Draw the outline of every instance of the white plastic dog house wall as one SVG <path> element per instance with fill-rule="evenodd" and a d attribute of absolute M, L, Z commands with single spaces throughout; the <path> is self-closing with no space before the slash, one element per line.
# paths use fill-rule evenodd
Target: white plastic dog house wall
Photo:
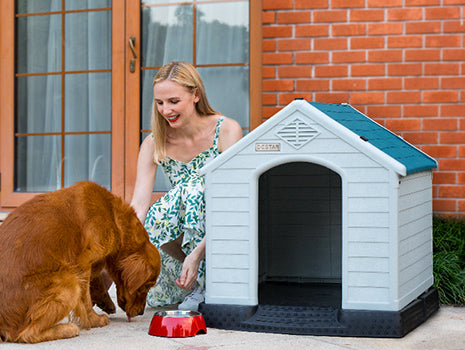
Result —
<path fill-rule="evenodd" d="M 432 260 L 432 169 L 436 167 L 436 161 L 348 105 L 317 103 L 295 100 L 203 168 L 206 184 L 206 208 L 207 266 L 206 299 L 200 310 L 213 327 L 305 334 L 389 336 L 402 336 L 423 321 L 437 309 L 437 294 L 430 289 L 433 283 Z M 335 324 L 323 331 L 314 325 L 270 326 L 259 320 L 259 314 L 267 311 L 264 304 L 278 304 L 278 308 L 299 306 L 299 297 L 307 307 L 315 306 L 335 310 Z M 282 301 L 291 298 L 295 290 L 304 285 L 325 286 L 323 302 L 318 304 L 319 292 L 308 291 L 288 303 Z M 261 296 L 261 284 L 278 286 Z M 373 328 L 373 322 L 380 322 L 381 330 L 365 330 L 365 324 Z M 351 326 L 341 323 L 344 318 Z"/>

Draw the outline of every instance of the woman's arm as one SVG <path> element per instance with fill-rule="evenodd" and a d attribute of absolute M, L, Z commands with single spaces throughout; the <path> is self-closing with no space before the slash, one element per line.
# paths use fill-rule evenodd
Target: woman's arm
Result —
<path fill-rule="evenodd" d="M 155 148 L 154 140 L 151 134 L 144 139 L 139 152 L 137 167 L 137 172 L 134 193 L 132 198 L 131 205 L 135 210 L 138 217 L 141 222 L 144 223 L 146 215 L 150 207 L 153 188 L 155 181 L 157 166 L 154 162 L 153 159 Z"/>

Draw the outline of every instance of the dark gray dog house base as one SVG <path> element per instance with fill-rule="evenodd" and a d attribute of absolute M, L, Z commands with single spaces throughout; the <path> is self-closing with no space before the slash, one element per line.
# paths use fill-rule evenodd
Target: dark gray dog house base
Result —
<path fill-rule="evenodd" d="M 401 338 L 424 322 L 439 309 L 438 294 L 436 288 L 431 288 L 399 311 L 346 310 L 329 307 L 316 307 L 269 305 L 248 306 L 236 305 L 208 304 L 202 303 L 199 310 L 203 315 L 208 327 L 233 330 L 301 335 L 378 337 Z"/>

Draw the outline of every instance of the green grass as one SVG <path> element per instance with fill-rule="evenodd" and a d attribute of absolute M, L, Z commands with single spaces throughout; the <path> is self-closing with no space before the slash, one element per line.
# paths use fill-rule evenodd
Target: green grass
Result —
<path fill-rule="evenodd" d="M 433 262 L 434 286 L 438 289 L 439 295 L 440 303 L 451 305 L 465 305 L 465 219 L 459 219 L 435 217 L 433 220 Z"/>

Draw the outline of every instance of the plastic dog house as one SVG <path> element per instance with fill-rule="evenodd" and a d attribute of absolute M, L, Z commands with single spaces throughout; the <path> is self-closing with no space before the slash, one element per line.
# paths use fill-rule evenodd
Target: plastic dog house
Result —
<path fill-rule="evenodd" d="M 280 333 L 352 336 L 400 337 L 420 324 L 438 309 L 437 291 L 433 288 L 432 255 L 432 169 L 438 165 L 435 160 L 347 104 L 311 103 L 297 99 L 254 130 L 202 169 L 206 184 L 206 226 L 207 248 L 206 298 L 200 309 L 209 327 Z"/>

